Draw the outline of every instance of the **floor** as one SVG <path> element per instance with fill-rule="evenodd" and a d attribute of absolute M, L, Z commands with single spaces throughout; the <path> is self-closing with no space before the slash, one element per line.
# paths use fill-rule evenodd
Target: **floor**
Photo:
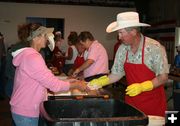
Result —
<path fill-rule="evenodd" d="M 11 123 L 11 117 L 9 104 L 9 100 L 7 97 L 5 100 L 1 100 L 0 103 L 0 125 L 3 126 L 12 126 Z"/>
<path fill-rule="evenodd" d="M 9 99 L 7 98 L 4 100 L 0 100 L 0 126 L 12 126 L 11 123 L 11 117 L 9 103 Z M 123 93 L 121 93 L 121 91 L 123 88 L 123 87 L 115 85 L 114 86 L 114 87 L 111 86 L 107 87 L 107 90 L 112 93 L 114 98 L 120 98 Z M 172 81 L 168 81 L 168 83 L 166 85 L 166 93 L 168 99 L 172 94 Z M 170 99 L 168 102 L 168 110 L 174 110 L 173 107 L 173 99 Z"/>

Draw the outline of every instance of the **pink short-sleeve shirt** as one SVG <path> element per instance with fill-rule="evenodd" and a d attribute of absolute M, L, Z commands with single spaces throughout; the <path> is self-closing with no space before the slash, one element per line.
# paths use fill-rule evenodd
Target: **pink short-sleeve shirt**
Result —
<path fill-rule="evenodd" d="M 95 75 L 100 74 L 108 73 L 109 72 L 108 67 L 108 56 L 106 51 L 102 44 L 100 44 L 96 39 L 92 44 L 88 50 L 88 54 L 87 59 L 95 60 L 94 61 L 94 62 L 91 66 L 84 70 L 84 76 L 85 78 L 88 77 Z"/>

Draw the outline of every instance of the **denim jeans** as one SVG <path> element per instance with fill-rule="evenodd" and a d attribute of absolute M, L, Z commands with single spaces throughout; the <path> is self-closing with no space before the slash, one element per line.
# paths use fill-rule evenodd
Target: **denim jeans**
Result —
<path fill-rule="evenodd" d="M 16 126 L 38 126 L 38 123 L 39 117 L 28 117 L 20 115 L 13 113 L 12 112 L 12 117 L 14 121 Z"/>

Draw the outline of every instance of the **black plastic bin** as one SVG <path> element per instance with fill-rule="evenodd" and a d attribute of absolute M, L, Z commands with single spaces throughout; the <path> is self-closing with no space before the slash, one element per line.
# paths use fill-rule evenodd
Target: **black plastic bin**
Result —
<path fill-rule="evenodd" d="M 138 126 L 146 126 L 148 123 L 148 118 L 145 114 L 131 106 L 125 103 L 120 100 L 111 99 L 95 98 L 76 99 L 66 98 L 68 99 L 49 100 L 44 102 L 41 107 L 41 114 L 42 114 L 47 126 Z"/>

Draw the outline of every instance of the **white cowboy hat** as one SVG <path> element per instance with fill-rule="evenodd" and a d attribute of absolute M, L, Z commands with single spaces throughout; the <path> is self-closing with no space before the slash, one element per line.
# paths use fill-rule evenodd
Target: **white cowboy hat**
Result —
<path fill-rule="evenodd" d="M 117 16 L 117 21 L 113 22 L 107 26 L 109 27 L 106 28 L 106 32 L 108 33 L 116 31 L 120 29 L 131 27 L 136 27 L 141 26 L 145 27 L 146 26 L 151 26 L 148 24 L 144 23 L 140 23 L 139 20 L 139 14 L 136 12 L 121 12 L 123 13 L 119 13 Z"/>

